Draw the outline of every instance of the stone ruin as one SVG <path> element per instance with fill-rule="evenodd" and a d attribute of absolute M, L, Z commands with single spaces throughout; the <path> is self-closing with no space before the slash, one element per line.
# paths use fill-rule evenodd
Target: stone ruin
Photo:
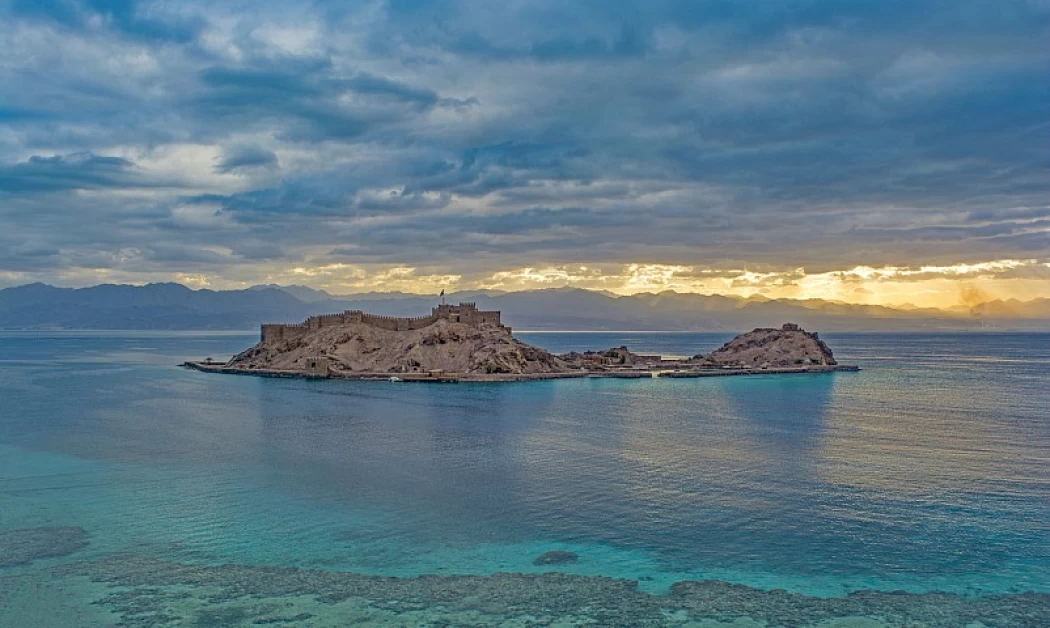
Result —
<path fill-rule="evenodd" d="M 358 310 L 347 310 L 342 313 L 313 316 L 298 324 L 262 324 L 261 329 L 261 341 L 265 344 L 302 337 L 311 331 L 327 327 L 349 324 L 365 324 L 391 331 L 408 331 L 422 329 L 442 319 L 474 326 L 491 325 L 502 327 L 510 333 L 510 328 L 501 325 L 501 312 L 479 310 L 474 302 L 456 304 L 442 304 L 433 308 L 430 316 L 416 317 L 396 317 L 371 314 Z"/>

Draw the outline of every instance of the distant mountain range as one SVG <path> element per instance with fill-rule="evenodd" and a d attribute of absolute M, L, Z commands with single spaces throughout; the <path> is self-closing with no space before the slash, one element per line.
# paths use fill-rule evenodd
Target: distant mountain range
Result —
<path fill-rule="evenodd" d="M 850 304 L 821 300 L 777 300 L 668 292 L 622 296 L 586 290 L 565 288 L 518 292 L 466 291 L 446 295 L 447 302 L 474 301 L 482 308 L 502 310 L 504 322 L 519 330 L 663 330 L 738 331 L 791 321 L 818 331 L 919 331 L 997 329 L 1008 330 L 1050 330 L 1050 299 L 990 301 L 965 310 L 906 309 Z M 193 290 L 180 284 L 106 285 L 74 289 L 37 283 L 0 290 L 0 329 L 86 329 L 249 330 L 265 322 L 297 322 L 310 315 L 354 309 L 395 316 L 421 316 L 439 301 L 436 297 L 401 293 L 376 293 L 337 295 L 303 286 L 268 285 L 229 291 Z"/>

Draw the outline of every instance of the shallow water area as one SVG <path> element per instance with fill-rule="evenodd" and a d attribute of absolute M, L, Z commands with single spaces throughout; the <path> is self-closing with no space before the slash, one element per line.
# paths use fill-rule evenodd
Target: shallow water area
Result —
<path fill-rule="evenodd" d="M 351 621 L 390 625 L 595 622 L 605 625 L 895 625 L 1047 625 L 1050 559 L 1050 334 L 825 335 L 840 361 L 861 364 L 863 372 L 690 380 L 573 380 L 432 387 L 390 383 L 284 380 L 212 375 L 176 368 L 185 359 L 224 358 L 254 342 L 254 334 L 0 332 L 0 542 L 26 559 L 0 563 L 0 625 L 71 625 L 169 625 L 343 625 Z M 522 340 L 558 351 L 628 345 L 637 352 L 687 356 L 719 346 L 729 334 L 523 334 Z M 577 561 L 535 566 L 534 559 L 551 550 L 575 552 Z M 677 585 L 710 578 L 717 584 Z"/>

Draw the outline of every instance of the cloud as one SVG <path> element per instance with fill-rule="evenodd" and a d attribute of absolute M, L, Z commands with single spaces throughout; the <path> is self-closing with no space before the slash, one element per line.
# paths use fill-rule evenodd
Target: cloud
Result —
<path fill-rule="evenodd" d="M 45 156 L 33 156 L 23 162 L 0 166 L 0 193 L 25 194 L 74 190 L 140 186 L 147 183 L 136 172 L 131 161 L 118 157 L 102 156 L 86 152 L 67 155 Z"/>
<path fill-rule="evenodd" d="M 349 79 L 347 84 L 356 94 L 383 96 L 398 101 L 407 102 L 423 108 L 433 107 L 439 100 L 437 94 L 430 89 L 414 87 L 383 77 L 363 73 Z"/>
<path fill-rule="evenodd" d="M 279 162 L 277 156 L 273 151 L 259 146 L 246 145 L 230 147 L 226 150 L 221 159 L 215 166 L 215 173 L 226 174 L 244 172 L 259 168 L 266 169 L 279 169 Z"/>
<path fill-rule="evenodd" d="M 90 30 L 101 27 L 111 30 L 124 36 L 150 41 L 188 43 L 198 36 L 204 22 L 200 18 L 181 16 L 177 13 L 157 14 L 163 8 L 154 4 L 141 3 L 134 0 L 14 0 L 12 12 L 24 19 L 35 19 L 54 23 L 67 28 L 78 30 Z"/>
<path fill-rule="evenodd" d="M 0 6 L 0 221 L 0 274 L 32 272 L 38 278 L 185 275 L 213 282 L 315 266 L 417 268 L 428 276 L 488 277 L 521 269 L 650 268 L 647 281 L 689 287 L 688 273 L 735 270 L 725 289 L 778 289 L 801 267 L 812 277 L 859 267 L 909 269 L 1035 259 L 1037 264 L 995 273 L 995 281 L 1025 281 L 1050 258 L 1045 132 L 1050 119 L 1049 5 L 1025 0 L 893 0 L 876 4 L 807 0 L 772 3 L 598 0 L 495 3 L 478 0 L 369 0 L 302 4 L 264 0 L 247 11 L 207 2 L 53 0 Z"/>

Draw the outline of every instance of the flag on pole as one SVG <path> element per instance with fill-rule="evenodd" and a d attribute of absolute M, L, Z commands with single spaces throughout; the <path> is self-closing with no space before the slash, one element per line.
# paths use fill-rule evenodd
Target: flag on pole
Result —
<path fill-rule="evenodd" d="M 443 296 L 445 295 L 445 291 L 446 290 L 442 289 L 439 295 L 439 296 Z"/>

